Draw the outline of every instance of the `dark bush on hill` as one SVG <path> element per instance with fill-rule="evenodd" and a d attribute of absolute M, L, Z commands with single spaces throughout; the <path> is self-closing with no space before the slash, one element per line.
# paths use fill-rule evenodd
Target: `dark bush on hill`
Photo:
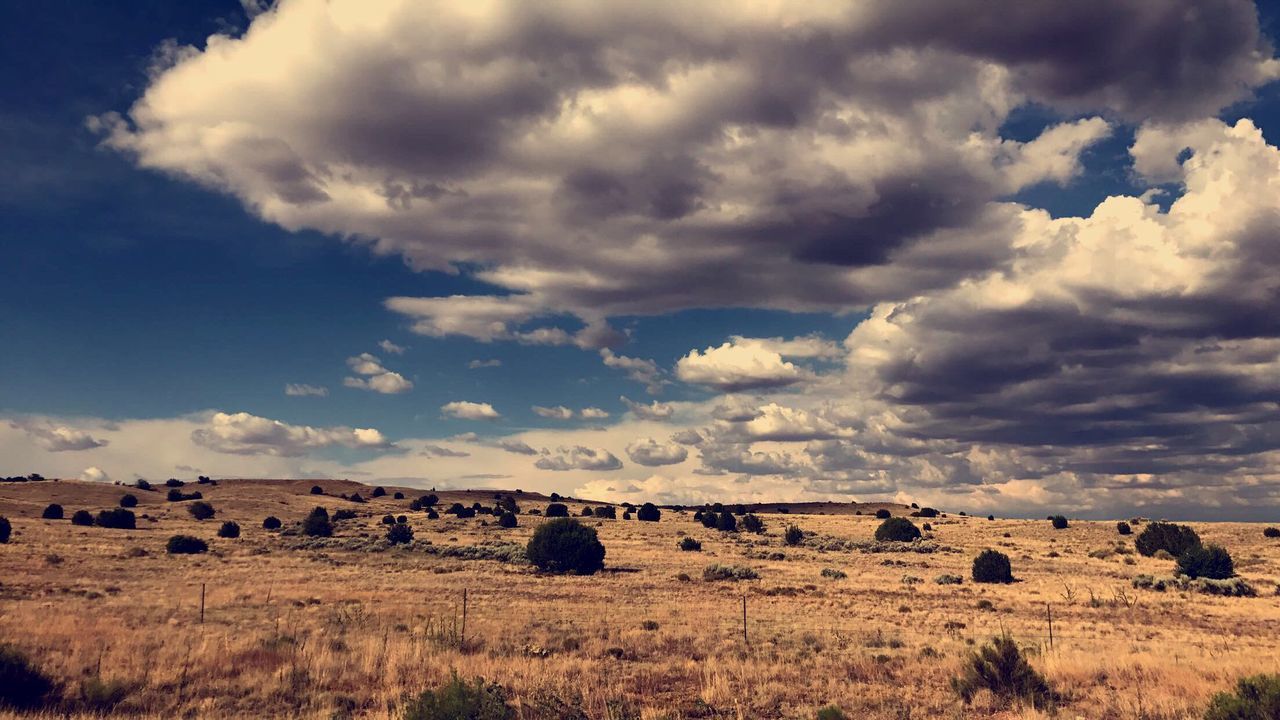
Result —
<path fill-rule="evenodd" d="M 1068 519 L 1064 516 L 1060 515 L 1056 515 L 1049 518 L 1055 531 L 1068 528 L 1069 524 Z"/>
<path fill-rule="evenodd" d="M 756 515 L 751 513 L 747 513 L 742 516 L 741 526 L 744 531 L 758 534 L 764 532 L 765 528 L 764 522 Z"/>
<path fill-rule="evenodd" d="M 569 514 L 567 506 L 561 503 L 551 503 L 545 508 L 544 515 L 547 517 L 568 517 Z"/>
<path fill-rule="evenodd" d="M 280 528 L 282 524 L 280 519 L 274 516 L 269 516 L 263 520 L 262 526 L 264 530 L 275 530 Z"/>
<path fill-rule="evenodd" d="M 607 505 L 599 506 L 594 508 L 594 516 L 598 518 L 613 519 L 617 518 L 616 510 L 615 506 Z"/>
<path fill-rule="evenodd" d="M 1132 534 L 1132 529 L 1129 523 L 1123 521 L 1117 522 L 1116 528 L 1119 535 L 1128 535 Z"/>
<path fill-rule="evenodd" d="M 59 520 L 64 518 L 64 508 L 59 504 L 54 503 L 47 506 L 44 510 L 42 514 L 43 519 Z"/>
<path fill-rule="evenodd" d="M 975 582 L 984 583 L 1013 583 L 1010 560 L 1006 554 L 990 549 L 983 551 L 975 558 L 972 568 L 972 578 Z"/>
<path fill-rule="evenodd" d="M 1145 556 L 1152 556 L 1162 549 L 1177 558 L 1193 547 L 1201 545 L 1201 541 L 1198 535 L 1191 527 L 1164 522 L 1152 522 L 1145 527 L 1135 540 L 1135 547 L 1139 553 Z"/>
<path fill-rule="evenodd" d="M 0 516 L 0 544 L 8 543 L 12 534 L 12 526 L 10 521 L 4 516 Z"/>
<path fill-rule="evenodd" d="M 887 541 L 908 542 L 921 538 L 921 532 L 910 520 L 900 517 L 892 517 L 884 520 L 876 530 L 874 536 L 877 541 L 885 542 Z"/>
<path fill-rule="evenodd" d="M 188 510 L 192 517 L 199 521 L 209 519 L 214 517 L 216 513 L 215 508 L 210 503 L 202 501 L 197 501 L 188 506 Z"/>
<path fill-rule="evenodd" d="M 313 537 L 330 537 L 333 533 L 333 527 L 326 510 L 321 507 L 317 507 L 303 520 L 302 527 L 302 531 L 305 535 Z"/>
<path fill-rule="evenodd" d="M 723 532 L 737 532 L 737 524 L 736 519 L 731 512 L 725 511 L 719 514 L 716 521 L 716 529 Z"/>
<path fill-rule="evenodd" d="M 414 533 L 412 529 L 408 524 L 400 524 L 396 523 L 388 528 L 386 534 L 386 539 L 389 544 L 407 544 L 413 541 Z"/>
<path fill-rule="evenodd" d="M 1008 637 L 996 637 L 992 643 L 971 654 L 960 676 L 952 679 L 952 687 L 967 705 L 978 690 L 988 690 L 1006 706 L 1016 700 L 1030 703 L 1034 708 L 1041 709 L 1051 706 L 1058 698 L 1046 681 L 1023 657 L 1014 640 Z"/>
<path fill-rule="evenodd" d="M 463 508 L 457 512 L 457 517 L 463 519 L 474 518 L 476 515 L 476 511 L 471 508 Z"/>
<path fill-rule="evenodd" d="M 787 545 L 794 546 L 800 545 L 804 539 L 804 532 L 798 527 L 793 525 L 788 527 L 784 534 L 784 541 Z"/>
<path fill-rule="evenodd" d="M 439 518 L 439 514 L 433 509 L 429 509 L 426 516 L 428 520 L 435 520 Z"/>
<path fill-rule="evenodd" d="M 79 526 L 92 526 L 94 523 L 94 519 L 91 513 L 86 510 L 79 510 L 74 513 L 71 519 L 71 524 Z"/>
<path fill-rule="evenodd" d="M 324 491 L 322 487 L 317 485 L 313 485 L 310 490 L 310 494 L 315 495 L 323 495 Z"/>
<path fill-rule="evenodd" d="M 392 525 L 396 524 L 395 519 L 391 514 L 387 514 L 381 519 L 381 523 L 385 525 Z"/>
<path fill-rule="evenodd" d="M 138 498 L 131 494 L 126 494 L 121 497 L 119 503 L 120 507 L 125 508 L 135 508 L 138 504 Z"/>
<path fill-rule="evenodd" d="M 240 526 L 236 523 L 232 521 L 225 521 L 220 527 L 217 533 L 218 537 L 233 539 L 240 537 Z"/>
<path fill-rule="evenodd" d="M 637 520 L 642 521 L 656 522 L 660 520 L 661 514 L 660 510 L 652 503 L 646 501 L 638 510 L 636 514 Z"/>
<path fill-rule="evenodd" d="M 924 518 L 936 518 L 939 513 L 937 510 L 931 507 L 923 507 L 918 510 L 918 516 Z"/>
<path fill-rule="evenodd" d="M 882 508 L 876 511 L 875 516 L 878 519 L 885 519 L 890 518 L 891 514 L 889 510 Z"/>
<path fill-rule="evenodd" d="M 371 497 L 376 498 L 382 497 L 386 495 L 386 490 L 380 486 L 375 488 L 371 493 Z"/>
<path fill-rule="evenodd" d="M 182 481 L 174 478 L 171 478 L 165 481 L 165 487 L 175 488 L 184 486 L 186 484 Z"/>
<path fill-rule="evenodd" d="M 206 542 L 198 538 L 187 535 L 174 535 L 167 542 L 166 549 L 169 554 L 197 554 L 207 552 L 208 546 Z"/>
<path fill-rule="evenodd" d="M 1274 527 L 1268 527 L 1263 530 L 1264 537 L 1269 538 L 1280 538 L 1280 528 Z"/>
<path fill-rule="evenodd" d="M 404 493 L 398 491 L 393 494 L 393 499 L 398 500 L 403 500 L 405 497 Z"/>
<path fill-rule="evenodd" d="M 570 572 L 582 575 L 593 574 L 602 568 L 606 550 L 600 542 L 594 529 L 583 525 L 575 519 L 559 518 L 545 523 L 536 529 L 526 548 L 526 554 L 531 563 L 541 570 L 552 572 Z"/>
<path fill-rule="evenodd" d="M 680 541 L 679 546 L 680 550 L 685 551 L 701 551 L 702 547 L 701 543 L 697 540 L 691 537 L 686 536 Z"/>
<path fill-rule="evenodd" d="M 152 486 L 149 482 L 144 479 L 139 479 L 135 481 L 134 486 L 136 489 L 144 491 L 152 491 Z"/>
<path fill-rule="evenodd" d="M 1193 579 L 1198 578 L 1206 578 L 1220 580 L 1231 578 L 1235 574 L 1233 561 L 1229 553 L 1222 547 L 1214 545 L 1192 547 L 1177 558 L 1177 573 Z"/>
<path fill-rule="evenodd" d="M 498 518 L 498 525 L 503 528 L 508 528 L 506 529 L 517 527 L 518 523 L 517 516 L 514 514 L 509 512 L 505 512 Z"/>
<path fill-rule="evenodd" d="M 95 522 L 99 527 L 118 529 L 136 529 L 136 519 L 134 513 L 128 510 L 121 508 L 100 511 L 97 516 Z"/>
<path fill-rule="evenodd" d="M 31 661 L 18 649 L 9 645 L 0 645 L 0 709 L 27 712 L 40 710 L 52 699 L 56 686 L 53 680 Z"/>
<path fill-rule="evenodd" d="M 331 518 L 333 522 L 355 519 L 357 516 L 354 510 L 348 509 L 339 509 L 334 512 Z"/>

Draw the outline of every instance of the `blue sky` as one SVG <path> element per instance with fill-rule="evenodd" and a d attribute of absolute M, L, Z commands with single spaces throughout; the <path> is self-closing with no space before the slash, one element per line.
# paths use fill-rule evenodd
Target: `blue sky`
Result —
<path fill-rule="evenodd" d="M 553 7 L 522 37 L 522 17 L 420 16 L 406 7 L 348 13 L 301 0 L 270 8 L 227 2 L 13 5 L 0 11 L 0 266 L 9 269 L 0 288 L 0 410 L 22 452 L 0 471 L 74 475 L 92 468 L 117 481 L 181 471 L 124 454 L 129 423 L 174 423 L 175 437 L 203 437 L 217 413 L 339 433 L 294 447 L 232 422 L 222 442 L 198 441 L 208 472 L 350 474 L 436 483 L 489 473 L 561 490 L 690 498 L 728 492 L 774 498 L 926 496 L 976 509 L 996 501 L 1029 509 L 1055 498 L 1080 498 L 1080 512 L 1221 502 L 1242 482 L 1259 494 L 1241 504 L 1272 503 L 1271 477 L 1257 470 L 1273 457 L 1272 387 L 1228 359 L 1208 370 L 1188 360 L 1156 390 L 1139 382 L 1161 358 L 1215 343 L 1263 346 L 1276 338 L 1267 323 L 1227 320 L 1280 310 L 1260 279 L 1255 294 L 1210 295 L 1206 279 L 1245 271 L 1194 267 L 1194 248 L 1120 260 L 1182 284 L 1131 297 L 1135 282 L 1105 260 L 1089 275 L 1118 283 L 1079 292 L 1070 318 L 1023 327 L 992 300 L 971 303 L 964 288 L 1023 277 L 1038 313 L 1064 296 L 1044 289 L 1076 273 L 1027 212 L 1088 219 L 1107 198 L 1143 197 L 1161 214 L 1197 185 L 1188 157 L 1226 157 L 1210 141 L 1244 119 L 1262 135 L 1242 186 L 1265 184 L 1266 155 L 1280 139 L 1280 88 L 1268 63 L 1280 16 L 1274 6 L 1222 0 L 1222 23 L 1178 26 L 1186 42 L 1169 42 L 1168 18 L 1138 3 L 1101 14 L 1020 15 L 999 39 L 977 22 L 902 20 L 887 6 L 856 20 L 795 9 L 796 18 L 603 13 L 591 38 Z M 784 19 L 834 39 L 851 73 L 841 78 L 816 42 L 743 34 L 722 62 L 710 62 L 697 25 L 781 27 Z M 343 386 L 362 352 L 413 386 L 393 394 Z M 471 460 L 386 463 L 470 431 Z M 1228 314 L 1165 333 L 1166 303 L 1175 295 Z M 458 302 L 397 311 L 388 298 L 492 297 L 501 307 L 498 323 Z M 451 46 L 450 22 L 513 33 L 492 47 Z M 1093 54 L 1056 46 L 1014 47 L 1045 29 L 1095 42 Z M 443 406 L 456 401 L 492 404 L 498 420 L 451 418 Z M 655 368 L 657 388 L 603 362 L 609 353 Z M 768 428 L 748 435 L 720 409 L 737 403 Z M 502 438 L 531 439 L 532 454 L 480 451 Z M 621 398 L 671 405 L 668 418 L 632 413 Z M 1233 419 L 1186 428 L 1171 420 L 1195 411 Z M 635 443 L 648 439 L 673 459 L 682 446 L 687 460 L 657 462 Z M 385 445 L 347 439 L 348 428 L 377 428 Z M 1201 463 L 1150 449 L 1168 443 L 1200 452 Z M 1116 259 L 1151 244 L 1116 234 Z M 879 307 L 894 331 L 882 337 L 875 322 L 854 330 Z M 1042 345 L 1049 356 L 1015 368 L 1012 357 Z M 326 388 L 326 396 L 287 396 L 288 383 Z M 630 44 L 664 27 L 669 47 Z M 541 416 L 534 406 L 572 408 L 570 421 Z M 585 461 L 575 446 L 613 455 L 619 463 Z M 254 66 L 253 53 L 277 59 L 285 74 Z M 1214 371 L 1240 385 L 1210 396 Z M 699 76 L 673 67 L 725 74 L 696 92 Z M 1248 228 L 1222 241 L 1251 252 Z M 909 55 L 943 73 L 884 61 Z M 1189 148 L 1167 171 L 1164 148 Z M 703 444 L 675 440 L 681 430 L 700 430 Z M 1101 397 L 1135 398 L 1101 412 Z M 581 408 L 601 408 L 609 418 L 581 418 Z M 733 355 L 698 354 L 727 342 Z"/>

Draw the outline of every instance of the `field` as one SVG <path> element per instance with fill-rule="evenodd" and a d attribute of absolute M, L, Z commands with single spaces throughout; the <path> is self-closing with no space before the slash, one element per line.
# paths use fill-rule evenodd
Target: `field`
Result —
<path fill-rule="evenodd" d="M 68 481 L 0 485 L 0 514 L 12 520 L 14 535 L 0 550 L 0 639 L 19 648 L 62 684 L 67 703 L 82 708 L 48 717 L 95 717 L 92 708 L 140 718 L 398 718 L 403 699 L 460 675 L 503 685 L 520 718 L 814 718 L 819 708 L 833 704 L 855 719 L 1036 718 L 1048 715 L 981 694 L 965 706 L 949 685 L 972 649 L 1005 632 L 1022 644 L 1033 664 L 1064 697 L 1058 717 L 1168 720 L 1200 717 L 1210 697 L 1244 675 L 1280 668 L 1280 540 L 1264 538 L 1261 524 L 1191 523 L 1205 541 L 1226 546 L 1257 597 L 1220 597 L 1188 591 L 1134 590 L 1130 579 L 1139 574 L 1170 575 L 1173 562 L 1137 555 L 1112 522 L 1075 522 L 1057 531 L 1046 520 L 1006 520 L 956 516 L 914 520 L 933 525 L 922 552 L 876 552 L 876 508 L 907 515 L 909 507 L 841 504 L 764 508 L 765 534 L 721 533 L 693 521 L 693 513 L 664 510 L 660 523 L 586 518 L 607 548 L 606 572 L 592 576 L 551 576 L 514 561 L 541 518 L 522 513 L 517 529 L 500 529 L 491 517 L 430 519 L 408 506 L 424 490 L 387 487 L 388 495 L 359 505 L 334 496 L 372 488 L 342 481 L 322 481 L 326 496 L 309 495 L 310 481 L 238 480 L 195 486 L 218 511 L 215 519 L 198 522 L 164 493 Z M 113 508 L 126 490 L 140 498 L 137 530 L 117 530 L 39 519 L 46 503 L 61 503 L 67 512 Z M 969 576 L 973 556 L 986 547 L 1008 553 L 1018 582 L 1008 585 L 973 584 Z M 356 510 L 357 518 L 338 522 L 334 539 L 304 538 L 290 530 L 315 505 Z M 384 514 L 407 514 L 415 543 L 388 550 L 380 520 Z M 177 532 L 202 537 L 211 547 L 205 555 L 167 555 L 164 544 Z M 703 568 L 712 563 L 748 566 L 760 574 L 755 580 L 703 580 Z M 439 492 L 441 503 L 493 503 L 494 491 Z M 221 521 L 236 520 L 244 531 L 234 540 L 215 536 Z M 546 507 L 548 498 L 524 493 L 515 498 L 523 510 Z M 786 546 L 782 534 L 792 523 L 806 532 L 802 545 Z M 702 541 L 702 552 L 683 552 L 676 546 L 684 534 Z M 283 519 L 287 533 L 262 530 L 267 515 Z M 934 582 L 943 573 L 964 577 L 960 585 Z M 575 516 L 584 503 L 566 501 Z"/>

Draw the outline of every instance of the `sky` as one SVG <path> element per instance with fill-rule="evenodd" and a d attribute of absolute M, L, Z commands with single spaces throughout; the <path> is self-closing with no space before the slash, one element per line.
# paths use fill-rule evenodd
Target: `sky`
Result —
<path fill-rule="evenodd" d="M 978 514 L 1276 520 L 1280 510 L 1280 33 L 1280 8 L 1238 0 L 1087 0 L 1071 3 L 890 1 L 645 3 L 347 0 L 74 3 L 57 1 L 0 8 L 0 472 L 115 482 L 174 477 L 332 477 L 426 488 L 523 488 L 620 502 L 909 501 Z"/>

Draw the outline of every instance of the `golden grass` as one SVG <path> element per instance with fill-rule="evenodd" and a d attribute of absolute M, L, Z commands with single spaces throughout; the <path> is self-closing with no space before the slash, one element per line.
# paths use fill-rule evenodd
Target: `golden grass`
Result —
<path fill-rule="evenodd" d="M 1280 542 L 1263 538 L 1259 524 L 1194 523 L 1204 539 L 1230 548 L 1242 575 L 1261 591 L 1256 599 L 1132 590 L 1128 580 L 1137 573 L 1168 574 L 1172 563 L 1133 555 L 1089 556 L 1120 541 L 1113 522 L 1072 522 L 1070 529 L 1054 532 L 1047 521 L 932 518 L 935 542 L 952 551 L 929 554 L 821 550 L 813 546 L 828 539 L 869 540 L 878 521 L 866 514 L 766 515 L 766 535 L 728 535 L 704 529 L 688 515 L 665 512 L 661 522 L 590 520 L 607 548 L 607 572 L 593 577 L 547 577 L 524 566 L 441 557 L 416 550 L 288 549 L 295 540 L 261 530 L 261 518 L 273 513 L 290 525 L 315 505 L 355 508 L 362 517 L 338 524 L 338 538 L 382 537 L 381 515 L 408 513 L 419 540 L 442 546 L 525 541 L 541 519 L 524 514 L 514 531 L 445 515 L 434 522 L 408 510 L 409 499 L 380 498 L 362 506 L 306 494 L 311 481 L 229 481 L 199 488 L 219 510 L 216 520 L 198 523 L 160 491 L 140 494 L 138 531 L 83 528 L 37 518 L 47 501 L 61 502 L 68 511 L 111 507 L 125 489 L 64 481 L 0 486 L 0 511 L 14 522 L 15 536 L 0 552 L 0 639 L 24 649 L 75 696 L 91 677 L 125 684 L 128 693 L 115 712 L 143 718 L 395 718 L 401 698 L 459 675 L 483 677 L 506 686 L 522 718 L 588 717 L 593 718 L 813 718 L 818 708 L 835 704 L 856 718 L 1041 718 L 1031 708 L 1001 708 L 984 695 L 966 708 L 948 687 L 971 646 L 1007 631 L 1032 652 L 1032 661 L 1068 699 L 1059 717 L 1167 720 L 1199 717 L 1210 696 L 1242 675 L 1280 668 L 1280 604 L 1274 594 Z M 987 546 L 1009 553 L 1019 582 L 1008 586 L 974 585 L 968 578 L 972 556 Z M 711 562 L 751 566 L 760 580 L 704 583 L 701 570 Z M 208 539 L 213 552 L 203 556 L 167 556 L 163 544 L 179 531 Z M 818 536 L 797 549 L 783 545 L 781 534 L 792 523 Z M 490 491 L 438 493 L 444 503 L 493 499 Z M 240 522 L 244 534 L 234 541 L 215 537 L 224 519 Z M 703 541 L 703 552 L 680 552 L 675 545 L 683 532 Z M 458 642 L 463 590 L 468 596 L 465 643 Z M 353 483 L 325 482 L 330 492 L 370 491 Z M 932 580 L 943 572 L 965 577 L 961 585 L 938 585 Z M 1055 643 L 1048 646 L 1046 604 L 1053 612 Z M 206 621 L 199 623 L 200 584 L 206 584 Z M 845 580 L 821 577 L 823 567 L 845 571 Z M 742 597 L 747 597 L 747 643 L 742 638 Z M 522 508 L 545 506 L 546 500 L 526 495 Z M 785 560 L 759 559 L 781 551 Z"/>

